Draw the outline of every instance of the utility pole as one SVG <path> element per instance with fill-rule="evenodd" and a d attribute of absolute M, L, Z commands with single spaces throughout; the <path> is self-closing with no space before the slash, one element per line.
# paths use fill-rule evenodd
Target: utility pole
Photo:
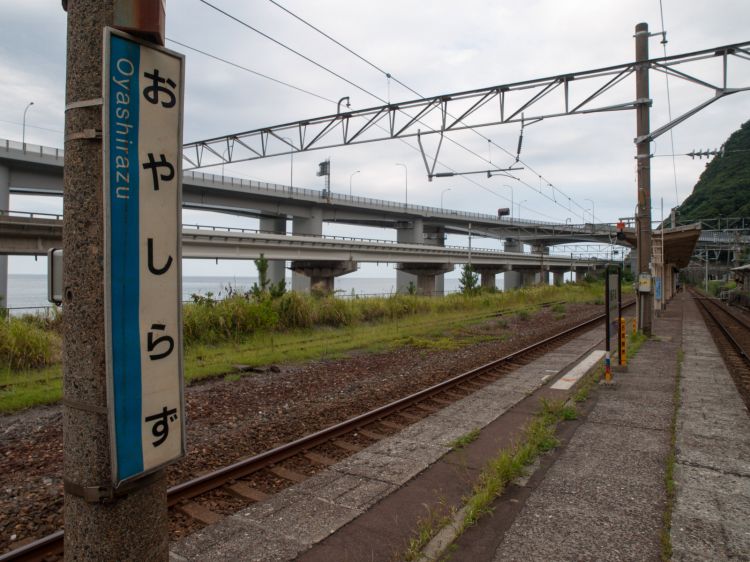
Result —
<path fill-rule="evenodd" d="M 68 12 L 64 184 L 64 248 L 63 403 L 65 560 L 168 560 L 168 528 L 165 470 L 158 470 L 129 486 L 113 487 L 107 400 L 105 328 L 104 226 L 102 112 L 103 28 L 114 24 L 116 0 L 63 0 L 63 7 Z"/>
<path fill-rule="evenodd" d="M 637 114 L 637 175 L 638 197 L 637 246 L 637 267 L 639 275 L 650 275 L 651 255 L 651 212 L 650 141 L 646 138 L 650 133 L 649 67 L 643 62 L 648 60 L 648 43 L 649 35 L 647 23 L 638 23 L 635 29 L 636 57 L 636 92 Z M 653 289 L 649 283 L 648 291 L 641 292 L 639 282 L 638 305 L 638 327 L 646 335 L 651 335 L 653 312 Z"/>

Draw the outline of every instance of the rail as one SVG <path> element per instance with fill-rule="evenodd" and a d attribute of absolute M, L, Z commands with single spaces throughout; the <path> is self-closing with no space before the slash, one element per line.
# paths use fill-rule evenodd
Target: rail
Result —
<path fill-rule="evenodd" d="M 501 358 L 390 403 L 354 417 L 348 420 L 254 456 L 169 488 L 167 492 L 167 501 L 169 506 L 173 506 L 183 501 L 216 489 L 231 481 L 248 475 L 301 453 L 309 449 L 402 410 L 414 404 L 506 364 L 512 364 L 530 353 L 537 352 L 555 341 L 571 336 L 578 332 L 589 328 L 605 318 L 603 313 Z M 47 556 L 63 553 L 64 531 L 58 531 L 50 535 L 13 551 L 0 555 L 0 562 L 41 561 Z M 623 308 L 632 306 L 634 302 L 626 304 Z"/>

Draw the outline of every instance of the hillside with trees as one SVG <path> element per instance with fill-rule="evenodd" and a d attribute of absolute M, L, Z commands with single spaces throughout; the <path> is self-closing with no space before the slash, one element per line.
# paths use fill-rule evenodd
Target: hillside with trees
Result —
<path fill-rule="evenodd" d="M 679 208 L 679 220 L 682 224 L 718 217 L 750 217 L 750 121 L 747 121 L 729 137 L 723 148 L 723 155 L 716 156 L 707 165 L 690 195 Z"/>

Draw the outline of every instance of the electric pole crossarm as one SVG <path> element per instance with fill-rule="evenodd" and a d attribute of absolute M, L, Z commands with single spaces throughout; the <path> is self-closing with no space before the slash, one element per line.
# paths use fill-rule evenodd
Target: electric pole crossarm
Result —
<path fill-rule="evenodd" d="M 562 79 L 555 79 L 545 86 L 541 91 L 537 93 L 508 117 L 505 121 L 510 122 L 520 114 L 535 103 L 544 97 L 550 92 L 557 88 L 562 83 Z"/>
<path fill-rule="evenodd" d="M 382 116 L 386 109 L 382 109 L 382 111 L 374 114 L 364 125 L 360 127 L 358 131 L 351 136 L 346 144 L 351 144 L 361 135 L 371 128 Z"/>
<path fill-rule="evenodd" d="M 254 153 L 260 157 L 262 157 L 262 155 L 251 147 L 249 146 L 240 139 L 236 137 L 233 137 L 233 142 L 235 142 L 246 148 L 248 150 Z"/>
<path fill-rule="evenodd" d="M 491 90 L 483 96 L 468 109 L 462 113 L 462 115 L 454 120 L 451 124 L 444 128 L 447 130 L 451 130 L 457 125 L 463 122 L 464 118 L 476 111 L 492 100 L 499 95 L 499 90 Z"/>
<path fill-rule="evenodd" d="M 623 82 L 640 68 L 652 68 L 715 90 L 721 96 L 747 88 L 727 88 L 728 73 L 726 59 L 731 55 L 738 59 L 749 60 L 747 48 L 750 41 L 686 54 L 650 59 L 602 68 L 537 79 L 357 110 L 243 132 L 186 144 L 182 147 L 186 170 L 341 146 L 381 141 L 390 139 L 415 137 L 419 134 L 436 134 L 488 126 L 580 114 L 633 109 L 644 100 L 629 101 L 589 108 L 593 101 Z M 705 81 L 675 69 L 675 65 L 720 57 L 724 65 L 724 88 L 718 88 Z M 560 110 L 521 118 L 521 114 L 558 90 Z M 269 144 L 269 135 L 278 138 L 299 133 L 300 142 L 298 146 L 283 141 Z M 573 101 L 572 90 L 584 88 L 583 84 L 589 83 L 598 81 L 592 92 L 577 92 L 579 101 Z M 341 122 L 342 137 L 334 140 L 329 134 Z M 315 132 L 309 141 L 304 140 L 309 129 Z M 225 150 L 229 138 L 234 144 L 232 150 Z M 488 102 L 497 98 L 499 102 L 496 107 Z M 454 108 L 455 118 L 451 117 L 449 105 Z M 436 108 L 440 108 L 440 117 L 435 116 Z M 531 95 L 523 95 L 524 90 L 531 90 Z M 399 123 L 399 114 L 406 117 Z"/>
<path fill-rule="evenodd" d="M 632 74 L 635 70 L 631 67 L 628 67 L 618 74 L 571 110 L 566 109 L 566 113 L 576 113 L 591 101 L 610 89 Z M 566 85 L 567 87 L 567 80 Z"/>
<path fill-rule="evenodd" d="M 662 64 L 656 63 L 651 66 L 656 71 L 661 72 L 669 76 L 685 80 L 710 89 L 716 90 L 720 89 L 719 87 L 699 79 L 686 73 L 681 72 L 670 66 Z"/>
<path fill-rule="evenodd" d="M 652 141 L 689 118 L 720 99 L 731 94 L 746 91 L 750 91 L 750 87 L 722 90 L 717 90 L 716 95 L 712 97 L 664 125 L 655 130 L 649 134 L 636 138 L 636 143 L 647 141 Z"/>

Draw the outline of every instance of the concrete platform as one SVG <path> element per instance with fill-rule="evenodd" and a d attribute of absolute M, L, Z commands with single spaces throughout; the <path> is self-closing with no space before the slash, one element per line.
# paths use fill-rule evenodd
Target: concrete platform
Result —
<path fill-rule="evenodd" d="M 554 375 L 558 375 L 592 350 L 602 339 L 602 330 L 594 330 L 582 335 L 539 359 L 521 367 L 500 380 L 410 426 L 399 434 L 383 440 L 307 480 L 173 544 L 170 555 L 172 561 L 255 560 L 322 560 L 331 561 L 390 560 L 404 549 L 429 504 L 458 505 L 469 491 L 489 455 L 501 448 L 509 446 L 538 408 L 538 398 L 528 398 Z M 477 428 L 485 428 L 477 441 L 458 453 L 452 452 L 449 443 Z M 564 392 L 544 390 L 555 396 L 565 396 Z"/>
<path fill-rule="evenodd" d="M 746 409 L 694 304 L 689 303 L 685 308 L 683 335 L 684 360 L 682 365 L 681 404 L 677 419 L 675 482 L 677 489 L 671 534 L 674 560 L 750 560 L 750 420 Z"/>
<path fill-rule="evenodd" d="M 680 293 L 654 323 L 655 337 L 645 342 L 626 372 L 615 373 L 616 387 L 596 392 L 583 408 L 579 420 L 560 424 L 558 449 L 542 457 L 537 470 L 529 478 L 512 486 L 494 503 L 494 511 L 457 539 L 446 553 L 451 561 L 475 562 L 509 560 L 660 560 L 666 503 L 665 471 L 671 445 L 676 377 L 681 371 L 681 402 L 677 412 L 674 480 L 676 488 L 671 535 L 674 560 L 750 560 L 750 417 L 692 301 Z M 460 508 L 489 457 L 514 443 L 539 406 L 539 397 L 565 397 L 570 390 L 552 390 L 555 382 L 601 342 L 601 329 L 584 335 L 489 386 L 299 484 L 172 545 L 171 560 L 287 560 L 352 562 L 399 560 L 417 531 L 417 524 L 431 513 L 439 515 Z M 476 428 L 483 428 L 478 439 L 460 451 L 451 451 L 448 443 Z"/>

